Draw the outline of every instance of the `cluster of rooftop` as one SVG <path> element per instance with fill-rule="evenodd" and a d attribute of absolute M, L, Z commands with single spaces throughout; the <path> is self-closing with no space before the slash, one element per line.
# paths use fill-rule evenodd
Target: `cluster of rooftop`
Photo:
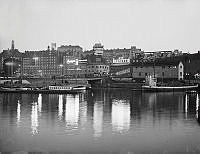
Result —
<path fill-rule="evenodd" d="M 0 68 L 1 76 L 16 76 L 39 77 L 53 77 L 62 76 L 70 78 L 77 77 L 81 77 L 112 76 L 118 76 L 136 78 L 143 78 L 148 75 L 151 75 L 153 71 L 151 70 L 156 70 L 154 73 L 156 72 L 157 76 L 163 79 L 168 78 L 173 78 L 182 79 L 188 76 L 193 76 L 198 73 L 200 73 L 200 69 L 198 64 L 200 64 L 199 59 L 197 58 L 200 54 L 185 54 L 178 50 L 168 51 L 156 51 L 152 52 L 146 51 L 139 49 L 135 46 L 131 46 L 130 48 L 118 49 L 104 49 L 104 47 L 101 43 L 97 43 L 94 45 L 92 50 L 83 51 L 82 47 L 75 45 L 63 45 L 57 48 L 56 47 L 56 43 L 52 43 L 50 49 L 49 45 L 46 50 L 38 51 L 31 51 L 19 52 L 14 46 L 14 41 L 12 41 L 11 49 L 5 50 L 0 54 L 1 62 Z M 180 73 L 181 72 L 177 69 L 181 61 L 182 65 L 183 63 L 184 71 Z M 199 67 L 192 67 L 196 65 Z"/>

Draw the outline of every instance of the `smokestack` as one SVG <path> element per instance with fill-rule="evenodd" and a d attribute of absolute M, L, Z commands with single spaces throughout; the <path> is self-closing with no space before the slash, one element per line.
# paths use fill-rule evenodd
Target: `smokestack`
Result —
<path fill-rule="evenodd" d="M 12 50 L 16 49 L 14 47 L 14 40 L 12 40 L 11 45 L 11 50 Z"/>

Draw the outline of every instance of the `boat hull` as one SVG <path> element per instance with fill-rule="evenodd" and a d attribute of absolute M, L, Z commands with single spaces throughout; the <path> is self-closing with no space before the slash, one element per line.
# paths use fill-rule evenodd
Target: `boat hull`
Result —
<path fill-rule="evenodd" d="M 160 86 L 162 87 L 152 86 L 142 86 L 142 90 L 144 91 L 155 92 L 168 92 L 181 91 L 196 90 L 198 89 L 198 85 L 194 85 L 196 86 L 188 86 L 174 87 L 164 87 Z"/>
<path fill-rule="evenodd" d="M 72 90 L 74 89 L 70 90 L 56 90 L 40 89 L 31 89 L 25 90 L 21 89 L 17 89 L 11 88 L 13 89 L 7 89 L 9 88 L 3 89 L 1 87 L 0 92 L 1 93 L 33 93 L 38 94 L 38 93 L 53 94 L 61 94 L 59 93 L 64 94 L 74 94 L 83 92 L 83 90 Z"/>

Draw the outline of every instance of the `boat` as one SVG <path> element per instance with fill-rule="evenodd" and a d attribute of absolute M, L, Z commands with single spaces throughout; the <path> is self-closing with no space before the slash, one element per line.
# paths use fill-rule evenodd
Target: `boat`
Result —
<path fill-rule="evenodd" d="M 72 87 L 73 86 L 47 86 L 49 87 L 38 88 L 34 88 L 18 87 L 0 87 L 0 92 L 3 93 L 48 93 L 46 94 L 51 93 L 79 93 L 83 91 L 83 86 L 82 88 L 78 88 L 77 86 L 77 89 Z"/>
<path fill-rule="evenodd" d="M 198 85 L 195 85 L 191 86 L 180 86 L 176 87 L 172 86 L 168 87 L 162 86 L 158 87 L 160 86 L 142 86 L 142 90 L 146 91 L 159 92 L 168 92 L 173 91 L 171 92 L 176 91 L 183 91 L 194 90 L 198 88 Z"/>
<path fill-rule="evenodd" d="M 187 91 L 194 91 L 198 89 L 198 85 L 192 85 L 176 86 L 157 86 L 157 79 L 151 76 L 148 76 L 146 79 L 146 81 L 147 85 L 143 85 L 142 88 L 143 91 L 156 92 L 167 92 L 182 91 L 186 92 Z"/>

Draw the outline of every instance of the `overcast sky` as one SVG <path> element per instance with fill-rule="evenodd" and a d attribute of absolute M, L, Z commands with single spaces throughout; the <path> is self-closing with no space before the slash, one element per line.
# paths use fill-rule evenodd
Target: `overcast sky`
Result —
<path fill-rule="evenodd" d="M 63 44 L 79 45 L 85 49 L 91 49 L 95 42 L 101 42 L 105 48 L 130 48 L 130 46 L 136 46 L 146 51 L 159 50 L 170 50 L 179 49 L 185 52 L 196 53 L 200 48 L 200 0 L 0 0 L 0 50 L 10 48 L 11 40 L 15 40 L 15 47 L 21 51 L 28 50 L 35 50 L 46 49 L 51 42 L 56 42 L 58 47 Z"/>

